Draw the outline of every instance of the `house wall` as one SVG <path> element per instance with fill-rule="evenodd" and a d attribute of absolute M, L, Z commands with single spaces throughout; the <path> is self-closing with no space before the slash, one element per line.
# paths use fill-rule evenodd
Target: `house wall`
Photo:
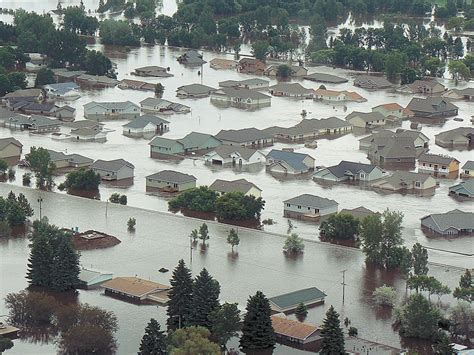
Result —
<path fill-rule="evenodd" d="M 64 160 L 60 160 L 54 161 L 54 163 L 58 169 L 63 168 L 69 167 L 70 165 L 69 160 L 67 159 L 62 159 Z"/>
<path fill-rule="evenodd" d="M 304 206 L 295 204 L 290 204 L 284 203 L 284 211 L 285 215 L 288 211 L 290 214 L 313 215 L 326 216 L 335 213 L 337 213 L 338 209 L 338 205 L 330 206 L 322 209 L 318 209 L 313 207 Z"/>
<path fill-rule="evenodd" d="M 370 172 L 370 173 L 365 175 L 365 179 L 363 179 L 361 178 L 362 181 L 371 181 L 382 178 L 383 176 L 383 171 L 377 167 Z"/>
<path fill-rule="evenodd" d="M 98 120 L 105 119 L 132 119 L 136 118 L 140 116 L 140 109 L 136 106 L 130 106 L 125 109 L 121 109 L 115 112 L 99 105 L 97 105 L 89 109 L 84 110 L 84 117 L 88 119 Z"/>
<path fill-rule="evenodd" d="M 134 174 L 134 169 L 127 166 L 123 166 L 122 169 L 121 167 L 117 173 L 117 180 L 125 179 L 129 178 L 133 178 Z"/>
<path fill-rule="evenodd" d="M 176 184 L 173 182 L 159 180 L 153 179 L 146 179 L 146 187 L 161 189 L 171 187 L 176 189 L 179 191 L 183 191 L 196 187 L 196 181 L 192 181 L 184 183 Z"/>
<path fill-rule="evenodd" d="M 322 169 L 314 173 L 313 178 L 313 179 L 317 179 L 334 182 L 338 182 L 346 179 L 339 179 L 334 175 L 327 169 Z"/>
<path fill-rule="evenodd" d="M 303 161 L 304 164 L 310 169 L 314 169 L 315 161 L 315 159 L 310 156 L 307 156 Z"/>
<path fill-rule="evenodd" d="M 17 145 L 10 143 L 4 149 L 0 151 L 0 158 L 20 157 L 22 152 L 22 148 L 18 147 Z"/>
<path fill-rule="evenodd" d="M 253 187 L 244 195 L 251 196 L 255 196 L 257 198 L 261 197 L 261 191 L 258 189 L 254 187 Z"/>
<path fill-rule="evenodd" d="M 307 171 L 296 171 L 294 170 L 290 167 L 283 166 L 280 164 L 277 164 L 270 166 L 268 169 L 271 173 L 284 174 L 294 175 L 299 174 L 306 172 Z"/>
<path fill-rule="evenodd" d="M 150 146 L 150 150 L 151 154 L 155 153 L 169 155 L 180 154 L 184 153 L 184 150 L 182 145 L 178 143 L 175 143 L 171 148 L 156 146 Z"/>

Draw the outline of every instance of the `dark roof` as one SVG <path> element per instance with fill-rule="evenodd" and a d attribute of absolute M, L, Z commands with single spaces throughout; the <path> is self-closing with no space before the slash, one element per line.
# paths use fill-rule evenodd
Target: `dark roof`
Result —
<path fill-rule="evenodd" d="M 238 143 L 253 142 L 262 139 L 271 139 L 272 137 L 271 135 L 261 130 L 251 127 L 253 128 L 247 128 L 236 130 L 222 130 L 214 137 L 223 141 L 228 141 Z"/>
<path fill-rule="evenodd" d="M 249 158 L 257 152 L 257 150 L 237 145 L 238 146 L 233 146 L 225 144 L 219 146 L 214 149 L 215 152 L 222 157 L 228 157 L 232 154 L 234 153 L 238 153 L 241 157 L 248 160 Z"/>
<path fill-rule="evenodd" d="M 456 159 L 452 157 L 435 154 L 425 153 L 424 153 L 418 158 L 420 162 L 425 162 L 439 164 L 445 165 L 449 165 L 453 160 L 458 161 Z"/>
<path fill-rule="evenodd" d="M 295 204 L 307 207 L 320 208 L 318 209 L 336 206 L 339 204 L 336 201 L 314 195 L 308 194 L 303 194 L 298 196 L 284 201 L 284 203 Z"/>
<path fill-rule="evenodd" d="M 195 132 L 193 131 L 182 138 L 175 141 L 182 144 L 184 148 L 185 149 L 199 147 L 201 147 L 205 142 L 211 138 L 216 138 L 211 135 L 206 133 Z"/>
<path fill-rule="evenodd" d="M 200 65 L 206 63 L 205 59 L 204 61 L 203 59 L 203 55 L 194 50 L 190 50 L 182 54 L 178 59 L 179 60 L 187 64 L 192 65 Z"/>
<path fill-rule="evenodd" d="M 358 82 L 371 84 L 371 86 L 375 86 L 380 89 L 391 87 L 392 85 L 388 80 L 383 77 L 380 77 L 368 75 L 360 75 L 356 77 L 355 82 L 356 83 Z"/>
<path fill-rule="evenodd" d="M 94 168 L 102 170 L 111 171 L 117 171 L 119 170 L 124 166 L 134 169 L 134 165 L 123 159 L 117 159 L 108 161 L 102 160 L 98 160 L 94 162 L 91 166 L 91 168 Z"/>
<path fill-rule="evenodd" d="M 467 162 L 462 166 L 462 169 L 467 170 L 474 170 L 474 161 L 470 160 L 469 161 L 465 161 Z"/>
<path fill-rule="evenodd" d="M 145 178 L 155 180 L 160 180 L 168 182 L 179 183 L 184 183 L 196 181 L 198 179 L 192 175 L 187 174 L 176 171 L 170 170 L 164 170 L 157 173 L 150 175 Z"/>
<path fill-rule="evenodd" d="M 152 123 L 158 126 L 158 125 L 163 124 L 167 124 L 170 122 L 159 117 L 152 115 L 143 115 L 133 120 L 128 123 L 123 125 L 122 127 L 131 128 L 143 128 L 150 123 Z"/>
<path fill-rule="evenodd" d="M 346 161 L 342 161 L 337 165 L 326 168 L 335 176 L 339 178 L 339 177 L 343 177 L 349 172 L 354 175 L 361 171 L 368 173 L 372 172 L 376 167 L 375 165 L 361 163 Z"/>
<path fill-rule="evenodd" d="M 290 94 L 299 95 L 314 94 L 314 90 L 303 87 L 301 84 L 297 83 L 279 83 L 277 84 L 269 87 L 269 91 L 272 92 L 284 92 Z"/>
<path fill-rule="evenodd" d="M 295 170 L 301 170 L 303 171 L 308 169 L 308 166 L 303 162 L 305 158 L 310 157 L 310 155 L 301 153 L 297 153 L 288 151 L 278 150 L 273 149 L 267 154 L 267 158 L 269 157 L 276 161 L 281 161 L 286 163 L 291 166 Z"/>
<path fill-rule="evenodd" d="M 203 94 L 210 94 L 208 93 L 218 90 L 216 89 L 205 85 L 199 84 L 189 84 L 191 85 L 186 85 L 178 87 L 176 91 L 181 90 L 187 93 L 188 94 L 198 94 L 196 95 Z"/>
<path fill-rule="evenodd" d="M 473 197 L 474 195 L 474 178 L 473 180 L 472 178 L 465 181 L 463 181 L 458 184 L 454 185 L 449 188 L 450 192 L 457 192 L 460 190 L 464 190 L 468 192 L 469 194 L 469 196 Z"/>
<path fill-rule="evenodd" d="M 236 192 L 241 192 L 245 195 L 253 187 L 261 191 L 256 185 L 250 182 L 245 179 L 240 179 L 232 181 L 222 180 L 217 178 L 209 187 L 210 189 L 221 193 Z"/>
<path fill-rule="evenodd" d="M 315 287 L 308 288 L 296 291 L 269 298 L 269 301 L 277 306 L 282 309 L 296 306 L 301 303 L 306 303 L 326 297 L 326 294 L 322 291 Z"/>
<path fill-rule="evenodd" d="M 423 112 L 430 113 L 435 113 L 449 111 L 458 109 L 458 107 L 447 100 L 443 98 L 437 97 L 430 97 L 426 98 L 413 98 L 408 105 L 407 108 L 413 111 Z M 443 103 L 445 104 L 445 108 L 443 109 L 439 106 Z"/>
<path fill-rule="evenodd" d="M 305 79 L 317 82 L 327 83 L 331 83 L 336 84 L 348 82 L 348 80 L 344 78 L 329 74 L 321 73 L 313 73 L 308 75 L 304 76 L 304 80 Z"/>
<path fill-rule="evenodd" d="M 421 219 L 421 224 L 435 230 L 439 232 L 443 232 L 451 228 L 454 228 L 458 230 L 464 229 L 473 230 L 474 228 L 474 212 L 465 212 L 456 209 L 445 213 L 435 214 L 429 215 Z M 434 222 L 430 224 L 430 218 Z"/>

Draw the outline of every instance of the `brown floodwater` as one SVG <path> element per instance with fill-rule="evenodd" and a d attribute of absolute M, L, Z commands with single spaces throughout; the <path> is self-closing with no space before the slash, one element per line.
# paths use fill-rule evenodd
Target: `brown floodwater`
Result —
<path fill-rule="evenodd" d="M 360 337 L 398 347 L 402 346 L 397 332 L 392 329 L 391 312 L 372 305 L 371 296 L 374 289 L 383 284 L 390 284 L 397 288 L 401 300 L 405 293 L 405 282 L 396 274 L 365 265 L 362 253 L 357 249 L 316 242 L 307 242 L 304 254 L 295 258 L 287 258 L 282 251 L 284 239 L 279 235 L 238 227 L 241 242 L 233 254 L 225 239 L 231 226 L 207 221 L 211 238 L 204 249 L 199 242 L 194 247 L 191 265 L 189 235 L 192 229 L 200 227 L 202 220 L 112 204 L 108 204 L 106 217 L 106 203 L 63 194 L 41 192 L 37 190 L 0 184 L 0 195 L 6 195 L 11 188 L 16 193 L 23 192 L 30 201 L 36 201 L 40 195 L 43 199 L 42 214 L 48 217 L 51 223 L 68 228 L 78 227 L 80 232 L 90 229 L 103 231 L 120 239 L 121 243 L 111 248 L 81 251 L 81 262 L 83 266 L 113 272 L 115 276 L 136 276 L 167 284 L 171 273 L 159 273 L 160 268 L 173 269 L 180 258 L 184 258 L 196 275 L 204 266 L 221 284 L 221 300 L 245 305 L 249 295 L 261 290 L 269 297 L 294 290 L 312 286 L 318 287 L 328 295 L 325 305 L 311 308 L 306 321 L 320 325 L 328 306 L 334 305 L 343 318 L 350 317 L 351 325 L 358 328 Z M 148 305 L 136 305 L 104 296 L 101 290 L 78 290 L 77 300 L 95 305 L 114 312 L 119 319 L 118 342 L 118 354 L 131 354 L 136 352 L 145 326 L 150 317 L 156 317 L 164 326 L 166 318 L 165 308 Z M 9 292 L 17 292 L 28 286 L 25 277 L 29 252 L 27 238 L 0 239 L 0 300 Z M 55 352 L 55 344 L 43 333 L 15 341 L 15 346 L 10 352 L 14 354 L 50 354 Z M 456 286 L 463 269 L 450 266 L 430 265 L 430 273 L 452 288 Z M 274 354 L 296 354 L 300 351 L 279 345 L 275 350 Z M 132 234 L 126 229 L 129 216 L 137 219 L 136 231 Z M 342 270 L 346 270 L 345 304 L 342 304 Z M 5 305 L 0 301 L 0 316 L 6 313 Z M 62 301 L 66 303 L 75 302 L 69 294 Z M 32 203 L 36 215 L 40 214 L 38 203 Z M 443 297 L 442 302 L 454 302 L 450 297 Z"/>

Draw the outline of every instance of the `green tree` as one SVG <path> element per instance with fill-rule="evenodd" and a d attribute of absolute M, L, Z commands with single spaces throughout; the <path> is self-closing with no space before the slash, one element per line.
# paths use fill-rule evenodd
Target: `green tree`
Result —
<path fill-rule="evenodd" d="M 217 198 L 217 193 L 206 186 L 200 186 L 200 187 L 187 190 L 180 194 L 176 197 L 169 201 L 169 209 L 187 209 L 195 211 L 210 212 L 214 212 Z"/>
<path fill-rule="evenodd" d="M 418 243 L 415 243 L 412 248 L 413 266 L 413 271 L 415 275 L 427 275 L 428 271 L 429 271 L 428 264 L 428 254 L 426 249 L 422 247 L 422 245 Z"/>
<path fill-rule="evenodd" d="M 163 355 L 167 354 L 167 342 L 166 337 L 164 333 L 160 328 L 160 324 L 153 318 L 151 318 L 145 329 L 145 333 L 142 338 L 138 354 L 141 355 Z"/>
<path fill-rule="evenodd" d="M 232 249 L 232 253 L 234 250 L 234 246 L 235 246 L 239 245 L 240 241 L 240 239 L 235 229 L 231 228 L 227 238 L 227 243 L 231 245 Z"/>
<path fill-rule="evenodd" d="M 308 308 L 304 303 L 300 303 L 295 310 L 295 314 L 297 318 L 297 319 L 301 321 L 305 319 L 308 313 Z"/>
<path fill-rule="evenodd" d="M 252 52 L 255 57 L 255 58 L 260 60 L 265 61 L 269 45 L 270 44 L 266 41 L 258 40 L 253 43 L 251 48 Z"/>
<path fill-rule="evenodd" d="M 3 96 L 8 93 L 13 91 L 13 87 L 7 75 L 3 74 L 0 74 L 0 96 Z"/>
<path fill-rule="evenodd" d="M 9 167 L 6 161 L 1 159 L 0 160 L 0 175 L 4 175 L 5 174 Z"/>
<path fill-rule="evenodd" d="M 99 34 L 101 38 L 103 44 L 134 46 L 138 46 L 140 44 L 138 36 L 134 33 L 131 26 L 128 21 L 108 19 L 101 22 L 99 30 Z"/>
<path fill-rule="evenodd" d="M 198 276 L 197 275 L 193 283 L 193 287 L 191 303 L 191 314 L 187 325 L 197 326 L 201 326 L 211 330 L 212 324 L 209 315 L 219 307 L 219 303 L 220 285 L 209 273 L 204 267 Z"/>
<path fill-rule="evenodd" d="M 406 66 L 407 58 L 405 54 L 398 51 L 393 51 L 386 56 L 385 67 L 385 72 L 388 79 L 393 81 L 397 79 L 398 75 L 402 72 L 403 68 Z"/>
<path fill-rule="evenodd" d="M 46 234 L 45 233 L 40 232 L 38 227 L 40 222 L 35 222 L 34 227 L 35 227 L 31 237 L 30 250 L 31 248 L 30 255 L 27 266 L 28 266 L 27 278 L 30 284 L 35 286 L 50 287 L 51 285 L 51 273 L 54 256 L 54 251 Z"/>
<path fill-rule="evenodd" d="M 303 239 L 299 237 L 297 233 L 292 233 L 292 234 L 288 236 L 284 243 L 283 250 L 290 255 L 294 255 L 299 254 L 303 252 L 305 247 Z"/>
<path fill-rule="evenodd" d="M 470 71 L 468 67 L 467 67 L 465 63 L 459 60 L 455 60 L 448 63 L 448 69 L 452 76 L 456 81 L 463 79 L 467 81 L 470 79 Z"/>
<path fill-rule="evenodd" d="M 19 72 L 10 72 L 12 73 L 8 73 L 8 78 L 14 90 L 21 89 L 25 89 L 27 86 L 27 82 L 25 73 Z"/>
<path fill-rule="evenodd" d="M 208 239 L 209 241 L 210 237 L 208 227 L 206 223 L 204 223 L 200 226 L 199 231 L 199 239 L 203 240 L 202 241 L 202 244 L 205 244 Z"/>
<path fill-rule="evenodd" d="M 164 89 L 164 87 L 161 83 L 157 83 L 155 86 L 155 95 L 159 96 L 163 95 L 165 87 Z"/>
<path fill-rule="evenodd" d="M 14 345 L 14 344 L 12 340 L 6 337 L 2 336 L 0 336 L 0 354 L 1 354 L 7 350 L 11 349 Z"/>
<path fill-rule="evenodd" d="M 358 234 L 359 228 L 359 220 L 351 215 L 338 213 L 339 214 L 333 214 L 328 217 L 328 219 L 322 222 L 319 229 L 321 234 L 322 235 L 328 238 L 343 239 L 352 239 Z"/>
<path fill-rule="evenodd" d="M 243 194 L 242 192 L 235 191 L 233 192 L 226 193 L 217 198 L 216 204 L 216 214 L 219 219 L 230 220 L 248 220 L 260 218 L 261 212 L 264 208 L 265 202 L 261 197 L 257 198 L 252 195 L 248 196 Z"/>
<path fill-rule="evenodd" d="M 38 72 L 35 81 L 35 87 L 40 87 L 44 85 L 55 83 L 54 74 L 52 70 L 48 68 L 41 68 Z"/>
<path fill-rule="evenodd" d="M 79 170 L 73 171 L 67 174 L 65 182 L 60 187 L 67 189 L 71 189 L 89 191 L 96 191 L 101 181 L 101 178 L 99 174 L 90 169 L 80 168 Z"/>
<path fill-rule="evenodd" d="M 193 243 L 196 243 L 198 238 L 199 238 L 199 233 L 197 229 L 193 229 L 195 230 L 192 230 L 189 236 Z"/>
<path fill-rule="evenodd" d="M 453 296 L 458 299 L 467 301 L 468 302 L 472 302 L 474 299 L 474 286 L 472 280 L 471 272 L 470 272 L 467 268 L 465 272 L 460 278 L 459 287 L 456 287 L 456 288 L 453 293 Z"/>
<path fill-rule="evenodd" d="M 378 305 L 392 307 L 394 306 L 396 302 L 398 297 L 397 295 L 397 291 L 392 287 L 386 285 L 382 285 L 384 286 L 377 287 L 372 294 L 374 302 Z"/>
<path fill-rule="evenodd" d="M 398 310 L 397 317 L 400 324 L 400 328 L 399 331 L 402 336 L 425 339 L 430 339 L 438 332 L 438 322 L 441 316 L 438 310 L 434 307 L 431 304 L 427 299 L 420 294 L 415 294 L 410 296 L 406 304 Z"/>
<path fill-rule="evenodd" d="M 436 341 L 433 347 L 433 349 L 436 355 L 455 355 L 456 353 L 451 342 L 449 338 L 446 334 L 442 333 L 440 333 L 439 337 Z"/>
<path fill-rule="evenodd" d="M 52 244 L 55 245 L 55 249 L 53 257 L 53 262 L 51 266 L 51 273 L 50 277 L 51 283 L 51 288 L 56 291 L 65 291 L 74 289 L 78 286 L 80 269 L 79 264 L 79 254 L 74 248 L 71 241 L 70 235 L 61 232 L 62 235 L 58 236 L 56 243 Z"/>
<path fill-rule="evenodd" d="M 324 355 L 343 354 L 345 353 L 344 348 L 344 337 L 342 329 L 340 323 L 339 314 L 335 310 L 332 305 L 326 313 L 326 317 L 323 321 L 323 324 L 321 330 L 322 341 L 321 344 L 320 354 Z"/>
<path fill-rule="evenodd" d="M 98 51 L 92 50 L 87 50 L 85 54 L 81 67 L 91 75 L 100 75 L 102 76 L 111 74 L 112 70 L 112 63 L 109 58 L 102 53 Z"/>
<path fill-rule="evenodd" d="M 170 281 L 171 285 L 171 288 L 168 294 L 169 298 L 167 310 L 167 317 L 168 315 L 167 324 L 168 330 L 176 330 L 181 322 L 181 325 L 188 324 L 190 319 L 192 310 L 191 308 L 193 289 L 193 281 L 191 276 L 191 272 L 186 266 L 182 258 L 174 270 Z"/>
<path fill-rule="evenodd" d="M 451 333 L 456 336 L 462 338 L 469 339 L 474 336 L 474 310 L 469 303 L 461 300 L 455 306 L 451 308 L 449 312 L 450 328 Z"/>
<path fill-rule="evenodd" d="M 240 339 L 240 348 L 245 352 L 250 351 L 269 350 L 274 348 L 275 342 L 275 336 L 271 318 L 271 310 L 269 301 L 261 291 L 257 291 L 255 295 L 250 296 L 247 302 L 246 311 L 242 327 L 242 335 Z"/>
<path fill-rule="evenodd" d="M 210 331 L 203 327 L 196 327 L 192 326 L 174 331 L 169 338 L 169 342 L 168 353 L 171 355 L 188 355 L 197 354 L 216 355 L 220 355 L 220 350 L 218 345 L 209 340 L 210 335 Z"/>
<path fill-rule="evenodd" d="M 239 310 L 236 303 L 225 303 L 220 306 L 209 314 L 209 319 L 212 325 L 211 327 L 211 331 L 213 335 L 216 339 L 222 350 L 226 350 L 226 345 L 232 337 L 236 337 L 241 327 L 240 324 L 241 319 Z"/>
<path fill-rule="evenodd" d="M 279 78 L 286 79 L 291 77 L 292 75 L 292 70 L 290 66 L 285 64 L 284 64 L 277 66 L 276 76 Z"/>
<path fill-rule="evenodd" d="M 47 149 L 39 147 L 31 147 L 30 152 L 25 157 L 34 173 L 35 173 L 37 187 L 43 189 L 51 189 L 53 185 L 53 178 L 52 178 L 54 171 L 56 168 L 55 164 L 51 162 L 51 158 L 49 153 Z"/>

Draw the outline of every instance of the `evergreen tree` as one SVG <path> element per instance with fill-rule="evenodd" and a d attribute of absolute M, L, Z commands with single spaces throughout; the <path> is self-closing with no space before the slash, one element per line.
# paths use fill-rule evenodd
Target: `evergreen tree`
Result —
<path fill-rule="evenodd" d="M 308 313 L 308 308 L 304 303 L 300 303 L 295 310 L 295 314 L 297 318 L 297 319 L 301 321 L 305 319 Z"/>
<path fill-rule="evenodd" d="M 30 285 L 48 287 L 50 286 L 50 278 L 53 261 L 53 251 L 47 236 L 42 233 L 36 233 L 34 231 L 31 237 L 30 252 L 30 256 L 28 260 L 28 267 L 27 278 L 29 281 Z"/>
<path fill-rule="evenodd" d="M 187 268 L 183 259 L 181 259 L 173 272 L 171 280 L 171 288 L 168 294 L 169 298 L 167 310 L 168 319 L 167 320 L 167 324 L 168 330 L 174 330 L 178 328 L 181 319 L 181 325 L 188 324 L 190 318 L 193 286 L 193 282 L 190 270 Z"/>
<path fill-rule="evenodd" d="M 345 354 L 344 347 L 344 337 L 342 329 L 340 326 L 340 322 L 339 315 L 335 310 L 332 305 L 327 312 L 323 324 L 321 332 L 322 340 L 320 354 L 324 355 L 328 354 L 332 355 L 341 354 Z"/>
<path fill-rule="evenodd" d="M 160 330 L 160 324 L 152 317 L 145 329 L 145 333 L 142 338 L 139 350 L 138 355 L 163 355 L 167 353 L 167 343 L 166 338 L 163 331 Z"/>
<path fill-rule="evenodd" d="M 456 352 L 453 348 L 452 344 L 449 338 L 446 334 L 442 333 L 441 333 L 439 338 L 435 343 L 433 347 L 433 351 L 434 350 L 436 355 L 454 355 L 457 353 Z"/>
<path fill-rule="evenodd" d="M 439 310 L 433 306 L 422 294 L 415 294 L 410 297 L 405 305 L 401 308 L 398 314 L 400 325 L 399 332 L 402 336 L 425 339 L 430 339 L 438 332 L 438 322 L 441 317 Z"/>
<path fill-rule="evenodd" d="M 55 249 L 51 271 L 51 287 L 57 291 L 64 291 L 73 289 L 78 285 L 79 281 L 78 277 L 80 272 L 79 261 L 79 254 L 73 247 L 69 234 L 61 233 L 57 238 L 57 245 Z"/>
<path fill-rule="evenodd" d="M 185 325 L 201 326 L 211 330 L 212 324 L 208 316 L 219 307 L 219 303 L 220 285 L 209 273 L 204 267 L 199 275 L 195 279 L 193 285 L 193 290 L 191 306 L 191 316 L 190 321 Z"/>
<path fill-rule="evenodd" d="M 240 329 L 240 323 L 241 319 L 239 310 L 236 303 L 231 304 L 229 303 L 225 303 L 208 316 L 212 323 L 212 334 L 217 340 L 222 349 L 225 350 L 227 342 L 233 337 L 238 335 L 236 334 Z"/>
<path fill-rule="evenodd" d="M 261 291 L 257 291 L 255 295 L 250 297 L 247 303 L 245 316 L 242 328 L 242 335 L 240 339 L 240 347 L 244 352 L 254 350 L 273 349 L 275 342 L 275 337 L 271 319 L 271 310 L 269 301 Z"/>
<path fill-rule="evenodd" d="M 240 239 L 236 231 L 232 228 L 229 233 L 228 237 L 227 238 L 227 243 L 231 245 L 232 249 L 232 253 L 234 250 L 234 246 L 239 245 L 240 241 Z"/>
<path fill-rule="evenodd" d="M 413 270 L 415 275 L 427 275 L 428 271 L 429 271 L 428 264 L 428 254 L 426 249 L 422 247 L 422 245 L 418 243 L 417 243 L 415 244 L 414 244 L 412 249 L 413 265 Z"/>

